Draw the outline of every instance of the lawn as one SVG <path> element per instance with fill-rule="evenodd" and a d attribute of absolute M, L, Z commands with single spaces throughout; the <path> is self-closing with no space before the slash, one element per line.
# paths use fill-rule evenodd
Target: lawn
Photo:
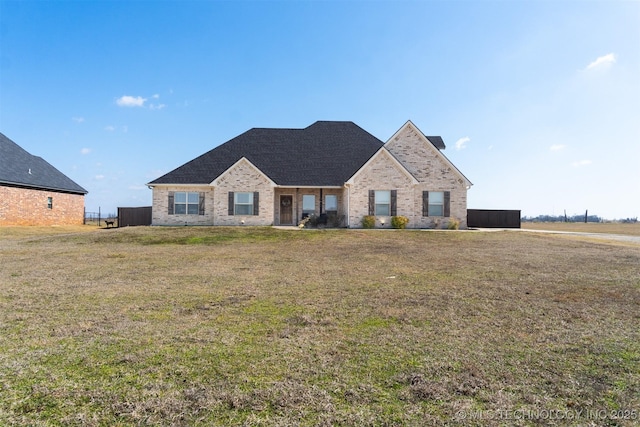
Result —
<path fill-rule="evenodd" d="M 640 414 L 640 245 L 588 241 L 577 237 L 531 233 L 386 230 L 279 230 L 271 228 L 139 227 L 111 229 L 63 228 L 0 228 L 0 425 L 83 425 L 87 426 L 172 425 L 328 426 L 517 425 L 637 425 Z"/>

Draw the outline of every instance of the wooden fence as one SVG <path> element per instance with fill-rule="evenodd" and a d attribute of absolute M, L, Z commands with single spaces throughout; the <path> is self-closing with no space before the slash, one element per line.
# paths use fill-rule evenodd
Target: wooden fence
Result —
<path fill-rule="evenodd" d="M 467 226 L 473 228 L 521 228 L 521 210 L 496 210 L 474 209 L 467 209 Z"/>
<path fill-rule="evenodd" d="M 138 207 L 132 208 L 118 207 L 118 227 L 133 226 L 138 226 L 151 225 L 152 221 L 152 206 L 146 207 Z"/>

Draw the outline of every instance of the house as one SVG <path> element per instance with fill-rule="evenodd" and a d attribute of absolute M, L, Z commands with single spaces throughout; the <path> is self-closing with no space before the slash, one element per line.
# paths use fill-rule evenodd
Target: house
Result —
<path fill-rule="evenodd" d="M 83 224 L 84 218 L 84 199 L 87 191 L 63 174 L 42 158 L 30 154 L 0 132 L 0 226 L 9 225 L 62 225 Z"/>
<path fill-rule="evenodd" d="M 153 193 L 152 225 L 295 225 L 308 215 L 330 226 L 361 228 L 363 216 L 374 215 L 379 228 L 390 228 L 391 216 L 406 216 L 409 220 L 408 228 L 438 228 L 446 226 L 453 217 L 466 229 L 467 190 L 473 184 L 441 153 L 445 146 L 441 137 L 427 137 L 409 120 L 385 144 L 352 122 L 332 121 L 319 121 L 304 129 L 253 128 L 149 183 Z"/>

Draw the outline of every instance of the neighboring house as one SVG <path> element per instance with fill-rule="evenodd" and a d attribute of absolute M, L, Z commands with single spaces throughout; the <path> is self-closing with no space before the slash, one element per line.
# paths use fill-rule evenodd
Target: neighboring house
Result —
<path fill-rule="evenodd" d="M 82 224 L 84 219 L 84 198 L 87 191 L 59 171 L 43 159 L 30 154 L 0 132 L 0 226 L 9 225 L 63 225 Z"/>
<path fill-rule="evenodd" d="M 351 122 L 319 121 L 304 129 L 283 129 L 253 128 L 149 183 L 153 191 L 153 225 L 295 225 L 308 215 L 331 226 L 362 227 L 363 216 L 372 215 L 376 216 L 376 227 L 390 228 L 392 215 L 409 217 L 408 228 L 438 228 L 446 226 L 451 218 L 458 220 L 461 228 L 466 228 L 467 191 L 472 184 L 441 152 L 445 147 L 441 137 L 426 137 L 410 120 L 385 143 Z"/>

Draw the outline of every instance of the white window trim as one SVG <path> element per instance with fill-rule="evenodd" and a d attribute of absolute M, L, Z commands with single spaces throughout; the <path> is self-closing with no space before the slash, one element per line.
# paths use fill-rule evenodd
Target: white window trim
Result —
<path fill-rule="evenodd" d="M 375 190 L 374 203 L 374 212 L 375 216 L 390 216 L 391 212 L 391 191 L 389 190 Z M 387 194 L 388 196 L 388 202 L 386 203 L 379 203 L 378 200 L 378 194 L 383 192 Z M 378 207 L 379 206 L 386 206 L 386 213 L 379 212 Z"/>
<path fill-rule="evenodd" d="M 445 211 L 444 191 L 430 191 L 429 194 L 429 203 L 428 208 L 429 216 L 440 217 L 444 217 Z M 432 202 L 434 193 L 435 194 L 441 194 L 441 202 L 437 203 Z M 439 215 L 432 214 L 433 210 L 432 211 L 432 206 L 435 207 L 439 207 L 440 209 L 441 214 Z"/>
<path fill-rule="evenodd" d="M 174 191 L 173 215 L 199 215 L 200 209 L 200 193 L 191 191 Z M 180 203 L 176 201 L 177 197 L 176 196 L 181 193 L 185 193 L 185 203 Z M 194 193 L 197 197 L 197 201 L 194 203 L 189 203 L 189 195 Z M 184 213 L 177 213 L 176 207 L 179 205 L 184 205 L 185 209 Z M 196 208 L 195 213 L 189 213 L 189 206 L 194 204 Z"/>
<path fill-rule="evenodd" d="M 249 216 L 253 215 L 254 209 L 254 192 L 234 192 L 234 216 Z M 249 203 L 242 203 L 238 202 L 238 195 L 249 195 Z M 249 213 L 238 213 L 238 206 L 249 206 Z"/>

